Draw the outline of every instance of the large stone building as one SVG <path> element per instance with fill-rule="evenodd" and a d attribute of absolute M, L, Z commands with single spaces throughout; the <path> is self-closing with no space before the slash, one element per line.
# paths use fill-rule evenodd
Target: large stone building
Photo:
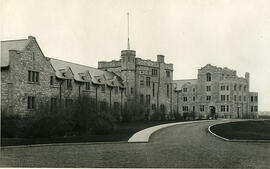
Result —
<path fill-rule="evenodd" d="M 202 116 L 206 117 L 214 114 L 220 117 L 233 118 L 247 118 L 256 116 L 258 109 L 258 93 L 249 91 L 249 73 L 246 73 L 245 78 L 237 76 L 234 70 L 207 65 L 199 70 L 197 79 L 179 80 L 173 80 L 173 64 L 165 63 L 163 55 L 157 55 L 157 61 L 146 60 L 136 57 L 136 51 L 130 49 L 121 51 L 120 59 L 107 62 L 102 61 L 98 63 L 98 69 L 44 56 L 43 52 L 34 37 L 29 36 L 28 39 L 4 41 L 1 41 L 1 111 L 11 114 L 17 114 L 24 116 L 32 113 L 44 104 L 52 110 L 54 105 L 61 104 L 68 105 L 75 100 L 83 96 L 88 96 L 92 101 L 96 103 L 96 108 L 101 108 L 108 107 L 122 113 L 126 103 L 137 104 L 144 107 L 144 113 L 146 118 L 152 118 L 152 115 L 158 114 L 167 119 L 173 119 L 175 113 L 184 114 L 184 112 L 194 112 L 197 117 Z"/>
<path fill-rule="evenodd" d="M 23 116 L 28 115 L 40 108 L 44 104 L 52 110 L 54 105 L 61 104 L 68 105 L 79 97 L 88 96 L 97 104 L 96 107 L 99 108 L 109 107 L 122 112 L 123 105 L 126 99 L 124 92 L 123 80 L 117 75 L 111 72 L 101 70 L 87 66 L 77 64 L 51 58 L 45 57 L 35 38 L 29 35 L 28 39 L 1 41 L 1 112 L 5 112 L 11 114 L 17 114 Z"/>
<path fill-rule="evenodd" d="M 115 60 L 107 62 L 103 61 L 98 63 L 98 68 L 100 69 L 109 71 L 119 75 L 123 78 L 125 82 L 127 99 L 129 101 L 138 103 L 145 106 L 146 111 L 146 117 L 149 118 L 156 112 L 164 115 L 164 118 L 172 118 L 170 117 L 173 107 L 173 78 L 173 64 L 169 64 L 165 63 L 163 55 L 157 55 L 157 61 L 146 60 L 136 57 L 136 51 L 130 49 L 121 51 L 121 56 L 119 60 Z"/>
<path fill-rule="evenodd" d="M 230 70 L 232 69 L 218 67 L 207 64 L 207 65 L 198 70 L 198 74 L 197 79 L 177 80 L 173 80 L 176 85 L 177 98 L 178 112 L 182 113 L 191 111 L 195 112 L 196 116 L 210 116 L 217 115 L 218 117 L 231 118 L 252 118 L 257 116 L 258 108 L 258 92 L 250 92 L 249 73 L 245 73 L 245 77 L 238 77 L 235 70 Z"/>

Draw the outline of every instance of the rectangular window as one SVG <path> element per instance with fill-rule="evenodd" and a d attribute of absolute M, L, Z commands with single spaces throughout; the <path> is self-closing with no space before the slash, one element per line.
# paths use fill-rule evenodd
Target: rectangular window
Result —
<path fill-rule="evenodd" d="M 225 95 L 221 95 L 221 101 L 225 101 Z"/>
<path fill-rule="evenodd" d="M 170 76 L 170 71 L 167 70 L 166 73 L 166 77 L 169 78 Z"/>
<path fill-rule="evenodd" d="M 246 100 L 246 96 L 245 95 L 243 99 L 244 99 L 245 102 Z"/>
<path fill-rule="evenodd" d="M 150 77 L 146 77 L 146 86 L 149 87 L 150 87 Z"/>
<path fill-rule="evenodd" d="M 54 76 L 50 76 L 50 85 L 54 85 Z"/>
<path fill-rule="evenodd" d="M 243 90 L 242 89 L 242 85 L 239 85 L 239 91 Z"/>
<path fill-rule="evenodd" d="M 253 96 L 251 96 L 251 102 L 253 102 Z"/>
<path fill-rule="evenodd" d="M 35 97 L 33 96 L 28 96 L 28 107 L 27 105 L 28 109 L 35 109 L 36 106 L 35 105 L 36 101 L 35 103 Z"/>
<path fill-rule="evenodd" d="M 193 96 L 193 102 L 195 102 L 196 98 L 197 97 Z"/>
<path fill-rule="evenodd" d="M 185 113 L 186 112 L 188 111 L 188 106 L 183 106 L 182 109 Z"/>
<path fill-rule="evenodd" d="M 195 92 L 195 88 L 193 88 L 193 92 Z"/>
<path fill-rule="evenodd" d="M 183 88 L 183 92 L 187 92 L 187 88 Z"/>
<path fill-rule="evenodd" d="M 254 106 L 254 112 L 257 112 L 258 111 L 258 107 L 256 106 Z"/>
<path fill-rule="evenodd" d="M 211 86 L 206 86 L 206 91 L 211 91 Z"/>
<path fill-rule="evenodd" d="M 67 87 L 68 89 L 72 89 L 72 81 L 73 80 L 69 79 L 67 81 Z"/>
<path fill-rule="evenodd" d="M 242 99 L 240 95 L 239 97 L 239 101 L 243 100 Z"/>
<path fill-rule="evenodd" d="M 229 100 L 229 95 L 226 95 L 227 99 L 228 102 Z"/>
<path fill-rule="evenodd" d="M 131 86 L 130 91 L 133 96 L 134 90 Z"/>
<path fill-rule="evenodd" d="M 229 105 L 226 106 L 226 111 L 229 112 Z"/>
<path fill-rule="evenodd" d="M 167 97 L 169 97 L 169 93 L 170 87 L 169 89 L 169 84 L 167 84 Z"/>
<path fill-rule="evenodd" d="M 197 111 L 196 110 L 194 105 L 192 108 L 193 112 Z"/>
<path fill-rule="evenodd" d="M 234 87 L 234 91 L 236 91 L 237 85 L 235 83 Z"/>
<path fill-rule="evenodd" d="M 225 105 L 221 105 L 221 112 L 225 112 Z"/>
<path fill-rule="evenodd" d="M 149 105 L 150 105 L 150 95 L 146 95 L 146 104 Z"/>
<path fill-rule="evenodd" d="M 234 95 L 234 101 L 236 101 L 236 95 Z"/>
<path fill-rule="evenodd" d="M 206 100 L 209 101 L 211 100 L 211 96 L 206 96 Z"/>
<path fill-rule="evenodd" d="M 229 85 L 227 85 L 226 90 L 229 90 Z"/>
<path fill-rule="evenodd" d="M 144 85 L 144 77 L 142 76 L 140 76 L 140 86 L 143 87 Z"/>
<path fill-rule="evenodd" d="M 155 95 L 155 83 L 153 81 L 152 94 L 154 98 Z"/>
<path fill-rule="evenodd" d="M 254 101 L 257 102 L 258 100 L 258 96 L 254 96 Z"/>
<path fill-rule="evenodd" d="M 28 81 L 31 82 L 38 83 L 39 81 L 39 72 L 33 71 L 28 71 Z"/>
<path fill-rule="evenodd" d="M 203 112 L 204 112 L 204 105 L 200 105 L 200 111 Z"/>
<path fill-rule="evenodd" d="M 144 95 L 142 93 L 140 96 L 140 103 L 143 104 L 144 104 Z"/>
<path fill-rule="evenodd" d="M 85 87 L 86 90 L 90 90 L 90 82 L 86 82 Z"/>
<path fill-rule="evenodd" d="M 187 102 L 187 97 L 183 97 L 183 101 L 186 102 Z"/>
<path fill-rule="evenodd" d="M 225 89 L 225 85 L 222 85 L 221 87 L 221 91 L 224 91 Z"/>
<path fill-rule="evenodd" d="M 104 93 L 105 93 L 105 85 L 103 85 L 105 84 L 101 85 L 101 92 Z"/>
<path fill-rule="evenodd" d="M 245 92 L 247 87 L 247 86 L 245 84 L 244 89 Z"/>
<path fill-rule="evenodd" d="M 251 106 L 251 112 L 253 112 L 253 106 Z"/>
<path fill-rule="evenodd" d="M 157 76 L 157 69 L 152 69 L 152 74 L 153 76 Z"/>

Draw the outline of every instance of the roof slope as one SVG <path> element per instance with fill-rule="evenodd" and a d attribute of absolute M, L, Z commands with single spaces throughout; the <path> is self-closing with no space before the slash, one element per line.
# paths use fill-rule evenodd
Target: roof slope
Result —
<path fill-rule="evenodd" d="M 174 82 L 176 85 L 176 89 L 174 90 L 182 90 L 182 86 L 185 84 L 191 84 L 192 85 L 197 83 L 197 79 L 185 79 L 181 80 L 173 80 L 173 84 Z"/>
<path fill-rule="evenodd" d="M 22 51 L 27 45 L 29 41 L 29 39 L 21 39 L 19 40 L 13 40 L 5 41 L 1 41 L 0 50 L 1 48 L 0 58 L 1 56 L 1 67 L 5 67 L 9 66 L 9 50 L 15 50 Z"/>

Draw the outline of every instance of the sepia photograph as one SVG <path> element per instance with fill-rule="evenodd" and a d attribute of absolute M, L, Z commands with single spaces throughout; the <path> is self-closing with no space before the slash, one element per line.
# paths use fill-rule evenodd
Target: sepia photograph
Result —
<path fill-rule="evenodd" d="M 266 0 L 44 0 L 0 0 L 0 12 L 1 104 L 1 126 L 0 167 L 5 168 L 255 168 L 270 168 L 270 1 Z"/>

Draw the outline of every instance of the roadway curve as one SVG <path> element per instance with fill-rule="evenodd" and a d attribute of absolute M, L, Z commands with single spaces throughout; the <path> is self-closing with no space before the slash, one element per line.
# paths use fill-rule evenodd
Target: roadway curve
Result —
<path fill-rule="evenodd" d="M 249 168 L 268 168 L 270 165 L 270 143 L 226 142 L 216 137 L 207 132 L 207 127 L 212 124 L 221 123 L 221 121 L 213 121 L 211 122 L 205 122 L 173 126 L 160 130 L 152 135 L 149 143 L 124 143 L 81 145 L 55 146 L 30 147 L 26 148 L 7 148 L 1 149 L 1 167 L 94 167 L 156 167 L 160 167 L 203 168 Z"/>

